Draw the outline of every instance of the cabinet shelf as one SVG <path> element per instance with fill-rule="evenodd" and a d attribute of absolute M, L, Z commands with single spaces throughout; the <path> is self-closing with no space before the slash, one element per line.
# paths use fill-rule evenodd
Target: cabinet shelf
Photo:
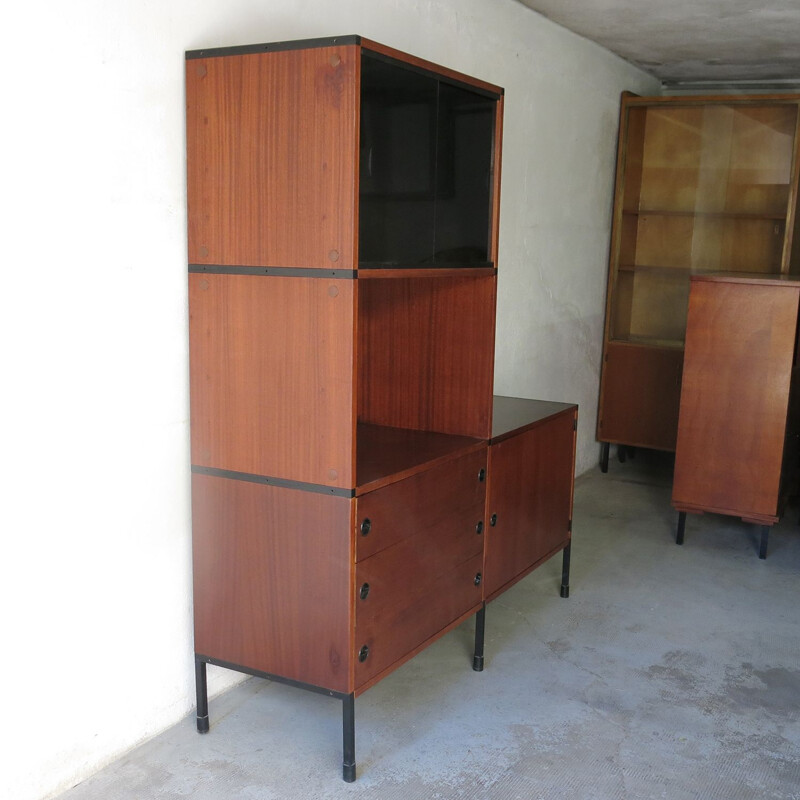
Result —
<path fill-rule="evenodd" d="M 422 268 L 406 267 L 365 267 L 359 268 L 357 274 L 360 279 L 384 279 L 417 278 L 427 277 L 431 278 L 454 277 L 483 277 L 497 275 L 497 269 L 490 265 L 478 267 L 426 267 Z"/>
<path fill-rule="evenodd" d="M 721 211 L 677 210 L 655 209 L 643 209 L 635 210 L 623 209 L 623 215 L 637 216 L 692 217 L 715 219 L 746 220 L 785 221 L 787 214 L 752 212 Z"/>
<path fill-rule="evenodd" d="M 360 423 L 357 427 L 357 484 L 356 495 L 360 495 L 410 476 L 451 459 L 480 449 L 486 445 L 484 441 L 470 437 Z"/>

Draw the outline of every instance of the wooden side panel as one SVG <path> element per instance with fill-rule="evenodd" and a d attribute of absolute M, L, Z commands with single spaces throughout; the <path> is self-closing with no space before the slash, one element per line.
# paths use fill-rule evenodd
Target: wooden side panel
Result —
<path fill-rule="evenodd" d="M 683 356 L 683 349 L 639 346 L 610 342 L 607 346 L 602 378 L 598 424 L 598 441 L 615 442 L 674 452 L 676 442 Z"/>
<path fill-rule="evenodd" d="M 358 497 L 356 516 L 356 557 L 359 562 L 406 539 L 423 540 L 435 540 L 441 537 L 447 538 L 454 531 L 461 532 L 478 547 L 482 547 L 482 537 L 476 534 L 476 524 L 483 521 L 486 483 L 480 479 L 479 471 L 486 468 L 487 452 L 485 448 L 478 452 L 450 461 L 406 479 Z M 369 534 L 361 535 L 360 527 L 365 519 L 370 520 Z"/>
<path fill-rule="evenodd" d="M 799 289 L 795 286 L 770 286 L 710 281 L 693 281 L 691 290 L 678 439 L 672 499 L 675 506 L 692 506 L 743 516 L 777 514 L 790 386 L 797 327 Z"/>
<path fill-rule="evenodd" d="M 360 48 L 354 45 L 190 60 L 186 63 L 189 263 L 203 264 L 340 268 L 354 269 L 358 114 L 357 80 Z"/>
<path fill-rule="evenodd" d="M 573 409 L 557 415 L 529 430 L 489 447 L 489 496 L 486 516 L 496 515 L 496 524 L 487 526 L 485 562 L 485 593 L 489 597 L 552 553 L 566 546 L 570 539 L 569 524 L 571 515 L 574 475 L 575 434 L 574 425 L 577 409 Z"/>
<path fill-rule="evenodd" d="M 195 651 L 201 654 L 340 692 L 350 691 L 352 662 L 350 620 L 352 576 L 350 499 L 201 475 L 193 475 L 193 524 Z"/>
<path fill-rule="evenodd" d="M 359 331 L 358 418 L 360 422 L 486 438 L 490 436 L 493 381 L 496 276 L 463 278 L 375 280 L 359 280 Z"/>
<path fill-rule="evenodd" d="M 202 274 L 189 275 L 192 444 L 192 462 L 197 465 L 346 488 L 354 487 L 354 450 L 355 446 L 353 345 L 354 281 L 332 279 Z"/>

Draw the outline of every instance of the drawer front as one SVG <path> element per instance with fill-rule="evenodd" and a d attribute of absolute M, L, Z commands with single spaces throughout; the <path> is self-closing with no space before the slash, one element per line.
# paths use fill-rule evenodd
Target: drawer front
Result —
<path fill-rule="evenodd" d="M 483 520 L 486 482 L 481 476 L 485 476 L 487 454 L 485 449 L 445 463 L 401 481 L 371 492 L 357 499 L 356 522 L 356 561 L 361 561 L 408 538 L 414 537 L 425 531 L 449 527 L 474 533 L 476 525 Z"/>
<path fill-rule="evenodd" d="M 423 570 L 421 574 L 406 574 L 398 551 L 398 561 L 382 553 L 357 567 L 355 665 L 355 685 L 356 689 L 415 650 L 460 617 L 479 605 L 482 600 L 482 583 L 475 581 L 482 570 L 483 552 L 473 556 L 446 572 L 434 575 L 432 570 Z M 365 599 L 361 599 L 361 586 L 369 582 L 369 591 Z"/>

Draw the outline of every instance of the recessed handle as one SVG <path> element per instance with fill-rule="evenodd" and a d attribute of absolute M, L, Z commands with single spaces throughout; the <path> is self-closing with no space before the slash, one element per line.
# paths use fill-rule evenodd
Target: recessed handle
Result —
<path fill-rule="evenodd" d="M 477 533 L 479 535 L 483 533 L 483 521 L 478 521 L 475 527 L 476 535 Z"/>
<path fill-rule="evenodd" d="M 363 536 L 367 536 L 371 529 L 371 521 L 369 518 L 365 518 L 362 522 L 360 527 L 361 535 Z"/>
<path fill-rule="evenodd" d="M 485 480 L 486 472 L 484 468 L 480 468 L 478 475 L 478 479 L 481 483 Z"/>
<path fill-rule="evenodd" d="M 479 586 L 481 584 L 482 580 L 482 575 L 479 571 L 475 576 L 474 580 L 474 584 L 475 586 Z"/>
<path fill-rule="evenodd" d="M 497 515 L 496 513 L 491 515 L 490 520 L 490 526 L 494 527 L 497 523 Z"/>
<path fill-rule="evenodd" d="M 360 597 L 362 600 L 366 599 L 370 591 L 370 584 L 365 582 L 360 589 Z"/>
<path fill-rule="evenodd" d="M 365 662 L 369 655 L 369 648 L 367 645 L 363 645 L 360 649 L 358 654 L 358 658 L 361 663 Z"/>

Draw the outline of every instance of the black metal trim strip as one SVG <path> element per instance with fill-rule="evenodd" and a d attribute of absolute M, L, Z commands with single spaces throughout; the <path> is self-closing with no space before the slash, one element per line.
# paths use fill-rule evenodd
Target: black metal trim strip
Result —
<path fill-rule="evenodd" d="M 358 271 L 341 269 L 333 270 L 314 268 L 284 267 L 262 267 L 194 264 L 189 264 L 189 273 L 228 274 L 241 275 L 291 277 L 355 279 Z"/>
<path fill-rule="evenodd" d="M 267 485 L 335 496 L 351 498 L 355 496 L 355 489 L 348 489 L 273 477 L 234 471 L 195 465 L 191 465 L 192 473 Z"/>
<path fill-rule="evenodd" d="M 185 56 L 186 60 L 237 55 L 243 55 L 267 52 L 307 49 L 356 44 L 361 44 L 362 37 L 358 35 L 346 35 L 344 36 L 317 38 L 267 43 L 223 47 L 186 51 Z"/>
<path fill-rule="evenodd" d="M 492 269 L 497 271 L 493 262 L 486 261 L 466 265 L 455 263 L 439 262 L 432 264 L 426 264 L 422 265 L 418 264 L 411 265 L 393 264 L 388 264 L 380 262 L 363 262 L 359 263 L 359 269 L 366 270 L 411 270 L 415 269 L 422 270 L 463 270 L 468 273 L 470 270 L 487 269 Z"/>
<path fill-rule="evenodd" d="M 240 665 L 196 653 L 195 656 L 196 661 L 206 663 L 258 677 L 309 691 L 343 700 L 350 697 L 350 693 L 337 691 L 272 674 Z"/>
<path fill-rule="evenodd" d="M 500 88 L 501 92 L 497 93 L 441 73 L 435 70 L 416 65 L 370 49 L 366 44 L 362 49 L 362 57 L 367 57 L 388 63 L 394 66 L 415 72 L 419 74 L 434 78 L 441 82 L 475 93 L 490 99 L 499 100 L 504 94 L 504 89 Z"/>

